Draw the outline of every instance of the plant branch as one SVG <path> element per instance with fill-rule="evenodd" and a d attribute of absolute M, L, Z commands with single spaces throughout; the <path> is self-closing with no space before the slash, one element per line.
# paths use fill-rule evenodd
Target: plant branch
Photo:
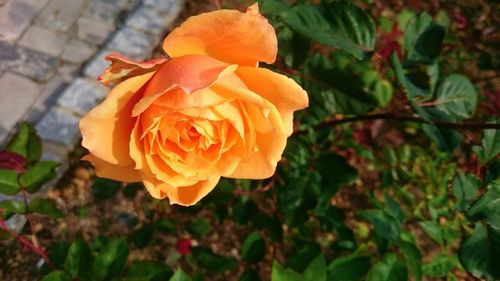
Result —
<path fill-rule="evenodd" d="M 14 231 L 8 227 L 7 223 L 5 222 L 1 216 L 1 209 L 0 212 L 0 228 L 6 231 L 20 243 L 25 247 L 29 248 L 34 252 L 41 256 L 49 267 L 53 270 L 57 270 L 53 264 L 50 260 L 44 249 L 40 247 L 35 245 L 28 240 L 23 236 L 18 234 Z"/>
<path fill-rule="evenodd" d="M 313 127 L 315 130 L 338 125 L 346 123 L 350 123 L 373 120 L 394 120 L 404 122 L 413 122 L 434 125 L 438 127 L 453 129 L 467 129 L 471 130 L 484 129 L 500 129 L 500 124 L 488 123 L 460 123 L 441 121 L 436 121 L 430 122 L 423 119 L 415 116 L 411 116 L 399 115 L 390 111 L 388 112 L 367 114 L 358 116 L 350 117 L 339 119 L 335 119 L 324 122 Z M 307 130 L 298 130 L 293 133 L 293 135 L 299 135 L 303 134 L 307 132 Z"/>
<path fill-rule="evenodd" d="M 32 218 L 31 214 L 28 209 L 28 198 L 26 189 L 23 187 L 21 190 L 25 207 L 26 211 L 27 210 L 26 214 L 26 218 L 28 222 L 32 236 L 32 239 L 35 246 L 39 246 L 39 245 L 35 230 L 33 225 Z"/>

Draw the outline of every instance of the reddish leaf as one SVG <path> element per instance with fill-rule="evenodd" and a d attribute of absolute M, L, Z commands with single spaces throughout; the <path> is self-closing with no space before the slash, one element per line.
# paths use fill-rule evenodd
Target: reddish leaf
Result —
<path fill-rule="evenodd" d="M 11 170 L 15 171 L 19 173 L 23 173 L 25 171 L 25 167 L 28 163 L 27 159 L 21 155 L 13 152 L 5 151 L 0 151 L 0 168 L 5 169 Z"/>

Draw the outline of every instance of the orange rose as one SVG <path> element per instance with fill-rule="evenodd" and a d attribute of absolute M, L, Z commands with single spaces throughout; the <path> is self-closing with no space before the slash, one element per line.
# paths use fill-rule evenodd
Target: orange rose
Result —
<path fill-rule="evenodd" d="M 214 188 L 221 177 L 259 179 L 271 177 L 284 150 L 287 138 L 293 131 L 293 111 L 304 108 L 309 104 L 306 92 L 291 79 L 264 68 L 258 68 L 258 62 L 274 63 L 277 52 L 277 39 L 274 29 L 258 11 L 258 6 L 254 5 L 244 13 L 232 10 L 222 10 L 191 17 L 164 40 L 163 48 L 172 59 L 159 59 L 146 62 L 136 62 L 117 55 L 111 55 L 106 58 L 113 63 L 99 79 L 106 85 L 116 84 L 104 101 L 85 116 L 80 123 L 84 146 L 91 152 L 84 159 L 90 161 L 95 167 L 97 175 L 126 182 L 143 181 L 148 191 L 156 198 L 168 198 L 172 204 L 193 205 Z"/>

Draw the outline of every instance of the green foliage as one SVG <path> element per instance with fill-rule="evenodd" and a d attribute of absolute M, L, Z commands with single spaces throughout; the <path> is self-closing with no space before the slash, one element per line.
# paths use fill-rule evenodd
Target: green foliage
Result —
<path fill-rule="evenodd" d="M 65 271 L 69 273 L 73 279 L 79 277 L 85 279 L 89 277 L 90 264 L 91 258 L 91 252 L 89 246 L 82 240 L 75 240 L 71 245 L 68 250 L 64 265 Z"/>
<path fill-rule="evenodd" d="M 35 164 L 27 169 L 24 173 L 20 175 L 19 181 L 20 185 L 24 187 L 28 192 L 33 193 L 39 190 L 40 187 L 47 182 L 56 177 L 55 169 L 59 164 L 53 161 L 40 161 Z"/>
<path fill-rule="evenodd" d="M 479 187 L 481 183 L 479 179 L 473 175 L 470 174 L 460 173 L 453 179 L 452 187 L 453 193 L 457 199 L 457 208 L 461 211 L 465 211 L 468 207 L 471 200 L 475 197 Z"/>
<path fill-rule="evenodd" d="M 168 280 L 188 280 L 188 277 L 183 277 L 179 275 L 183 274 L 178 271 L 174 274 L 178 275 L 174 277 L 172 272 L 170 268 L 163 264 L 158 262 L 148 261 L 140 261 L 133 264 L 127 272 L 124 280 L 129 281 L 154 281 L 167 280 L 171 276 L 173 277 Z"/>
<path fill-rule="evenodd" d="M 351 255 L 337 258 L 330 263 L 328 267 L 328 280 L 331 281 L 337 280 L 340 281 L 353 281 L 362 280 L 363 278 L 368 272 L 371 266 L 371 260 L 369 256 L 365 256 L 356 254 Z"/>
<path fill-rule="evenodd" d="M 202 247 L 196 247 L 192 249 L 192 254 L 194 258 L 200 266 L 209 269 L 213 272 L 218 273 L 222 273 L 226 271 L 234 269 L 237 266 L 236 259 L 220 255 L 214 253 L 209 249 Z"/>
<path fill-rule="evenodd" d="M 293 281 L 297 280 L 312 281 L 327 281 L 327 268 L 324 256 L 323 255 L 319 255 L 310 262 L 307 266 L 305 270 L 303 275 L 301 275 L 292 269 L 290 268 L 284 268 L 276 261 L 273 262 L 271 281 L 286 281 L 288 280 Z"/>
<path fill-rule="evenodd" d="M 122 184 L 113 180 L 102 178 L 97 178 L 94 183 L 92 187 L 92 192 L 95 197 L 101 200 L 104 200 L 112 198 L 120 189 L 122 186 Z"/>
<path fill-rule="evenodd" d="M 19 174 L 17 172 L 5 169 L 0 169 L 0 193 L 6 194 L 9 195 L 13 195 L 19 192 L 20 188 L 20 187 L 18 183 Z"/>
<path fill-rule="evenodd" d="M 343 3 L 326 3 L 319 6 L 305 5 L 298 5 L 286 10 L 282 14 L 283 21 L 293 30 L 304 36 L 323 44 L 340 48 L 350 53 L 359 59 L 365 59 L 369 58 L 374 49 L 375 39 L 375 28 L 372 19 L 361 9 L 353 4 Z"/>
<path fill-rule="evenodd" d="M 38 213 L 50 216 L 54 218 L 60 218 L 64 217 L 64 213 L 57 208 L 56 203 L 56 202 L 50 199 L 38 198 L 34 198 L 28 205 L 28 211 Z"/>
<path fill-rule="evenodd" d="M 262 259 L 264 255 L 265 249 L 265 241 L 258 232 L 252 232 L 245 240 L 242 246 L 242 252 L 241 256 L 244 261 L 250 263 L 255 263 Z"/>
<path fill-rule="evenodd" d="M 490 161 L 496 157 L 500 154 L 500 130 L 488 129 L 484 130 L 484 134 L 482 140 L 482 145 L 473 147 L 474 152 L 477 154 L 478 158 L 483 165 Z M 500 123 L 500 119 L 498 119 L 488 123 L 496 123 L 496 124 Z"/>
<path fill-rule="evenodd" d="M 408 280 L 408 270 L 404 262 L 403 262 L 394 254 L 386 254 L 384 258 L 375 264 L 368 274 L 366 280 L 371 281 L 385 280 L 392 281 L 401 281 Z"/>
<path fill-rule="evenodd" d="M 407 60 L 405 62 L 406 65 L 422 64 L 432 64 L 438 57 L 441 52 L 442 45 L 445 33 L 446 32 L 444 27 L 434 22 L 431 16 L 426 13 L 422 13 L 408 22 L 405 28 L 404 37 L 404 48 Z"/>
<path fill-rule="evenodd" d="M 105 280 L 111 280 L 119 276 L 123 269 L 127 260 L 129 252 L 128 246 L 125 240 L 120 239 L 118 240 L 112 240 L 106 243 L 100 251 L 94 260 L 92 266 L 92 273 L 93 279 L 98 281 Z"/>
<path fill-rule="evenodd" d="M 63 271 L 54 271 L 45 276 L 42 280 L 43 281 L 71 281 L 71 276 L 67 273 Z"/>
<path fill-rule="evenodd" d="M 500 259 L 500 231 L 490 226 L 486 226 L 480 223 L 477 223 L 473 234 L 466 239 L 459 250 L 459 258 L 464 267 L 476 277 L 486 277 L 490 279 L 496 279 L 500 278 L 500 272 L 497 261 Z"/>
<path fill-rule="evenodd" d="M 42 143 L 40 138 L 37 134 L 33 126 L 27 122 L 23 122 L 20 126 L 18 131 L 12 138 L 6 146 L 5 150 L 16 153 L 24 157 L 31 163 L 39 161 L 42 154 Z"/>

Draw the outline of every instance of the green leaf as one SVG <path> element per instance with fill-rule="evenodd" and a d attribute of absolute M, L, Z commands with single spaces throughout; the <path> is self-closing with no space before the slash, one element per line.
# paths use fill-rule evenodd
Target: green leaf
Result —
<path fill-rule="evenodd" d="M 313 124 L 321 122 L 327 117 L 335 113 L 354 114 L 360 114 L 368 112 L 377 107 L 379 103 L 377 99 L 369 88 L 358 73 L 359 70 L 346 67 L 342 68 L 337 61 L 333 61 L 319 54 L 314 54 L 308 59 L 302 74 L 312 79 L 304 79 L 302 82 L 303 87 L 309 92 L 310 104 L 307 117 L 313 121 Z"/>
<path fill-rule="evenodd" d="M 129 249 L 126 241 L 122 239 L 112 240 L 106 243 L 102 249 L 95 259 L 92 266 L 92 274 L 95 280 L 101 281 L 102 280 L 112 280 L 120 275 L 126 263 L 129 253 Z"/>
<path fill-rule="evenodd" d="M 258 275 L 258 272 L 254 270 L 250 269 L 246 269 L 243 273 L 239 281 L 260 281 L 260 279 Z"/>
<path fill-rule="evenodd" d="M 387 213 L 396 219 L 399 223 L 403 223 L 404 218 L 404 214 L 399 205 L 399 204 L 386 193 L 385 192 L 384 197 L 385 202 L 387 209 Z"/>
<path fill-rule="evenodd" d="M 273 263 L 271 278 L 271 281 L 301 281 L 302 279 L 300 275 L 291 269 L 285 269 L 275 260 Z"/>
<path fill-rule="evenodd" d="M 103 200 L 109 199 L 111 198 L 118 192 L 122 185 L 121 183 L 113 180 L 102 178 L 96 178 L 96 179 L 92 187 L 92 192 L 94 196 L 98 199 Z"/>
<path fill-rule="evenodd" d="M 384 258 L 375 264 L 369 273 L 366 280 L 369 281 L 378 281 L 382 280 L 387 281 L 403 281 L 408 280 L 408 271 L 405 263 L 400 260 L 396 255 L 391 253 L 384 256 Z"/>
<path fill-rule="evenodd" d="M 285 216 L 285 220 L 288 225 L 297 225 L 307 219 L 303 210 L 306 201 L 308 201 L 306 195 L 308 191 L 317 190 L 321 188 L 320 181 L 321 183 L 321 176 L 315 171 L 311 171 L 306 173 L 308 174 L 293 176 L 286 179 L 285 186 L 279 187 L 278 193 L 278 197 L 280 209 Z"/>
<path fill-rule="evenodd" d="M 454 259 L 454 257 L 441 254 L 436 257 L 429 263 L 425 264 L 423 267 L 424 274 L 427 276 L 436 278 L 439 277 L 444 277 L 453 269 L 455 264 Z"/>
<path fill-rule="evenodd" d="M 242 246 L 242 253 L 241 255 L 244 262 L 251 263 L 256 263 L 262 259 L 264 255 L 265 251 L 265 242 L 261 235 L 260 235 L 258 231 L 255 231 L 248 235 L 244 242 Z"/>
<path fill-rule="evenodd" d="M 151 224 L 145 224 L 140 228 L 133 233 L 131 237 L 131 241 L 139 248 L 143 248 L 149 244 L 153 238 L 154 232 L 154 226 Z"/>
<path fill-rule="evenodd" d="M 348 164 L 347 160 L 343 157 L 337 154 L 333 153 L 323 153 L 318 157 L 317 162 L 317 170 L 321 175 L 321 184 L 323 191 L 323 196 L 328 197 L 334 195 L 342 184 L 351 184 L 357 179 L 358 173 L 355 168 Z"/>
<path fill-rule="evenodd" d="M 410 101 L 417 99 L 426 100 L 432 97 L 434 91 L 434 87 L 439 75 L 438 71 L 439 69 L 437 65 L 433 65 L 422 67 L 417 67 L 409 69 L 404 69 L 399 60 L 396 54 L 392 54 L 391 59 L 392 64 L 397 78 L 399 82 L 403 87 Z"/>
<path fill-rule="evenodd" d="M 26 170 L 20 177 L 19 181 L 21 186 L 25 187 L 28 192 L 33 193 L 39 190 L 42 186 L 44 184 L 51 180 L 57 176 L 57 174 L 55 170 L 59 163 L 54 161 L 40 161 Z"/>
<path fill-rule="evenodd" d="M 418 222 L 421 227 L 426 233 L 430 237 L 438 243 L 442 245 L 444 243 L 443 234 L 441 227 L 438 222 L 430 221 L 427 221 L 423 222 Z"/>
<path fill-rule="evenodd" d="M 313 261 L 314 258 L 321 254 L 321 249 L 319 245 L 314 243 L 297 243 L 296 241 L 295 245 L 295 250 L 292 256 L 288 259 L 287 263 L 288 267 L 292 269 L 297 272 L 303 272 L 306 268 L 309 263 Z"/>
<path fill-rule="evenodd" d="M 366 210 L 360 212 L 361 217 L 371 222 L 374 226 L 374 231 L 381 236 L 388 239 L 392 241 L 398 241 L 401 231 L 401 224 L 393 217 L 379 210 Z"/>
<path fill-rule="evenodd" d="M 28 206 L 28 211 L 46 215 L 47 215 L 54 218 L 60 218 L 64 217 L 64 213 L 57 208 L 56 202 L 50 199 L 39 198 L 35 198 L 30 202 Z"/>
<path fill-rule="evenodd" d="M 500 180 L 496 180 L 489 185 L 487 193 L 483 195 L 472 204 L 472 205 L 466 212 L 468 219 L 474 222 L 482 220 L 496 229 L 500 229 Z"/>
<path fill-rule="evenodd" d="M 176 229 L 176 222 L 171 219 L 160 219 L 162 220 L 157 220 L 155 223 L 155 229 L 161 232 L 167 233 L 171 233 L 175 231 Z"/>
<path fill-rule="evenodd" d="M 500 159 L 493 161 L 488 167 L 484 180 L 485 183 L 488 183 L 496 179 L 500 179 Z"/>
<path fill-rule="evenodd" d="M 200 219 L 196 221 L 190 221 L 186 226 L 186 230 L 191 234 L 195 236 L 200 237 L 208 233 L 211 229 L 211 227 L 209 223 L 206 219 Z"/>
<path fill-rule="evenodd" d="M 482 147 L 476 146 L 473 147 L 473 151 L 476 153 L 481 164 L 485 164 L 495 158 L 500 154 L 500 130 L 490 129 L 486 129 L 483 136 L 482 141 Z M 499 119 L 490 121 L 487 123 L 492 123 L 496 124 L 500 123 L 500 117 Z"/>
<path fill-rule="evenodd" d="M 322 254 L 318 256 L 308 265 L 308 266 L 305 270 L 303 280 L 306 281 L 327 281 L 327 268 L 325 258 Z"/>
<path fill-rule="evenodd" d="M 500 279 L 500 270 L 498 267 L 498 262 L 500 259 L 500 230 L 498 230 L 480 223 L 477 223 L 473 234 L 467 238 L 461 246 L 458 253 L 459 259 L 462 265 L 477 278 L 484 277 L 491 279 Z"/>
<path fill-rule="evenodd" d="M 258 0 L 260 12 L 264 15 L 269 16 L 273 16 L 279 14 L 288 8 L 288 5 L 282 0 Z"/>
<path fill-rule="evenodd" d="M 371 261 L 369 256 L 362 256 L 355 254 L 346 256 L 334 259 L 328 266 L 328 281 L 355 281 L 362 280 L 364 276 L 368 273 L 371 265 Z"/>
<path fill-rule="evenodd" d="M 23 122 L 17 132 L 9 142 L 6 147 L 6 150 L 17 153 L 25 157 L 28 161 L 32 163 L 37 161 L 40 159 L 42 152 L 42 143 L 40 138 L 37 134 L 35 129 L 27 122 Z"/>
<path fill-rule="evenodd" d="M 3 212 L 16 213 L 24 213 L 26 212 L 26 208 L 24 202 L 12 200 L 3 200 L 5 201 L 0 201 L 0 209 L 2 209 L 5 211 Z"/>
<path fill-rule="evenodd" d="M 74 278 L 79 277 L 84 278 L 88 278 L 89 274 L 91 259 L 91 254 L 90 249 L 86 242 L 80 239 L 76 239 L 71 245 L 68 251 L 65 261 L 64 267 L 67 272 Z"/>
<path fill-rule="evenodd" d="M 50 250 L 48 251 L 49 255 L 49 258 L 57 269 L 64 269 L 64 265 L 70 245 L 71 244 L 65 243 L 56 242 L 50 245 Z"/>
<path fill-rule="evenodd" d="M 0 168 L 0 193 L 8 195 L 14 195 L 19 192 L 20 188 L 20 187 L 18 183 L 19 174 L 11 170 L 3 169 Z"/>
<path fill-rule="evenodd" d="M 42 281 L 70 281 L 72 280 L 71 275 L 66 272 L 62 271 L 54 271 L 50 273 L 43 278 Z"/>
<path fill-rule="evenodd" d="M 179 269 L 177 270 L 176 270 L 172 277 L 168 280 L 171 281 L 191 281 L 192 279 L 185 273 L 180 269 Z"/>
<path fill-rule="evenodd" d="M 143 184 L 139 183 L 132 183 L 127 185 L 126 185 L 122 191 L 124 196 L 129 199 L 134 199 L 138 191 L 143 190 L 144 188 Z"/>
<path fill-rule="evenodd" d="M 167 280 L 172 274 L 171 269 L 164 264 L 159 262 L 151 261 L 137 261 L 139 262 L 134 262 L 130 268 L 125 276 L 125 281 L 154 281 Z"/>
<path fill-rule="evenodd" d="M 422 256 L 414 241 L 403 240 L 398 243 L 398 245 L 405 257 L 407 262 L 409 265 L 413 275 L 417 281 L 423 280 L 422 279 L 422 274 L 423 276 L 422 267 Z"/>
<path fill-rule="evenodd" d="M 217 273 L 222 273 L 229 270 L 236 268 L 237 264 L 236 260 L 233 258 L 220 255 L 213 253 L 210 249 L 202 247 L 196 247 L 192 249 L 192 254 L 194 258 L 199 264 L 201 266 L 208 269 L 212 272 Z"/>
<path fill-rule="evenodd" d="M 457 199 L 457 209 L 463 212 L 469 206 L 470 202 L 476 195 L 479 188 L 481 184 L 480 180 L 475 176 L 471 174 L 461 173 L 454 177 L 452 184 L 452 189 L 453 193 Z"/>
<path fill-rule="evenodd" d="M 349 3 L 328 3 L 321 6 L 301 5 L 295 6 L 284 11 L 281 15 L 286 25 L 296 32 L 319 43 L 340 48 L 354 55 L 357 59 L 364 60 L 369 59 L 374 50 L 375 40 L 375 26 L 370 16 L 357 6 Z"/>
<path fill-rule="evenodd" d="M 252 218 L 255 213 L 257 208 L 254 202 L 247 197 L 238 197 L 232 207 L 232 216 L 234 221 L 239 224 L 245 224 L 252 219 Z"/>
<path fill-rule="evenodd" d="M 449 152 L 453 151 L 458 145 L 461 139 L 461 135 L 455 130 L 446 128 L 440 128 L 436 126 L 426 124 L 422 124 L 422 128 L 425 134 L 434 142 L 435 142 L 439 150 Z"/>
<path fill-rule="evenodd" d="M 433 120 L 441 120 L 445 121 L 454 120 L 458 120 L 471 117 L 476 108 L 477 102 L 477 94 L 474 87 L 466 77 L 458 74 L 454 74 L 447 77 L 440 82 L 436 95 L 434 102 L 433 100 L 434 107 L 423 108 Z"/>
<path fill-rule="evenodd" d="M 405 65 L 424 64 L 432 64 L 439 57 L 441 50 L 443 41 L 446 31 L 444 27 L 435 23 L 432 19 L 432 17 L 426 13 L 422 13 L 415 18 L 409 21 L 405 29 L 404 36 L 404 46 L 406 57 Z"/>

